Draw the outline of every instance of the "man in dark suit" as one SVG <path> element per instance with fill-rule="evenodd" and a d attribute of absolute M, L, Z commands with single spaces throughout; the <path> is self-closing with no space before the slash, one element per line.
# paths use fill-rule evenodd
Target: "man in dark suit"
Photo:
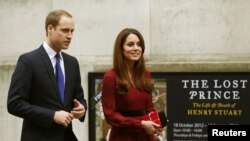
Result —
<path fill-rule="evenodd" d="M 46 41 L 37 49 L 24 54 L 19 57 L 15 70 L 12 77 L 8 95 L 7 105 L 8 109 L 8 112 L 16 116 L 23 118 L 23 124 L 21 137 L 21 141 L 78 141 L 72 129 L 72 119 L 78 119 L 83 122 L 85 118 L 85 114 L 87 109 L 87 105 L 81 84 L 81 79 L 79 65 L 77 59 L 61 51 L 67 49 L 72 39 L 74 28 L 74 24 L 73 17 L 67 12 L 63 10 L 56 10 L 49 13 L 46 19 L 45 25 L 46 31 Z M 57 80 L 59 77 L 58 71 L 56 65 L 60 66 L 60 80 Z M 60 81 L 60 89 L 58 86 Z"/>

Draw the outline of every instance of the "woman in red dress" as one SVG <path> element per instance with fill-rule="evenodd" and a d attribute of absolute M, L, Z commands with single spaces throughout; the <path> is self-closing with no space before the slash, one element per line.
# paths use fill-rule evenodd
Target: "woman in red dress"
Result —
<path fill-rule="evenodd" d="M 145 62 L 143 56 L 145 48 L 144 40 L 140 32 L 135 29 L 125 28 L 118 35 L 116 39 L 114 47 L 113 62 L 113 68 L 107 71 L 103 77 L 102 94 L 102 104 L 105 117 L 106 120 L 112 127 L 109 138 L 109 141 L 155 141 L 156 139 L 155 135 L 160 133 L 162 130 L 159 125 L 151 121 L 143 120 L 143 117 L 148 113 L 155 110 L 153 106 L 151 93 L 153 89 L 153 85 L 151 79 L 150 72 L 146 70 Z"/>

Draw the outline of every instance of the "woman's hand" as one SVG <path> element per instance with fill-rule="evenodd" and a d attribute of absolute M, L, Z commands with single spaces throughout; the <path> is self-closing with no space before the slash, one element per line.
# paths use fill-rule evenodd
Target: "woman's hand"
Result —
<path fill-rule="evenodd" d="M 146 131 L 146 133 L 151 135 L 152 134 L 162 134 L 160 133 L 164 130 L 160 127 L 160 125 L 155 123 L 151 121 L 148 121 L 142 120 L 141 123 L 142 128 Z"/>

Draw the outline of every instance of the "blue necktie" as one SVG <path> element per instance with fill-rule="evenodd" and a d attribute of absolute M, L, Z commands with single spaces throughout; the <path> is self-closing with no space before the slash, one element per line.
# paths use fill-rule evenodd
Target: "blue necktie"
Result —
<path fill-rule="evenodd" d="M 57 83 L 58 87 L 61 100 L 62 103 L 64 103 L 64 77 L 60 64 L 60 55 L 58 52 L 55 57 L 56 57 L 56 75 Z"/>

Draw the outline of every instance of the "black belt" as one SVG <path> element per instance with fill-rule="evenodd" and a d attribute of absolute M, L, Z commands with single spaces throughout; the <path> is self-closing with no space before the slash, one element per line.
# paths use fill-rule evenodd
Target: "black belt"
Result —
<path fill-rule="evenodd" d="M 130 111 L 120 112 L 123 116 L 132 117 L 142 116 L 146 115 L 146 110 L 132 110 Z"/>

